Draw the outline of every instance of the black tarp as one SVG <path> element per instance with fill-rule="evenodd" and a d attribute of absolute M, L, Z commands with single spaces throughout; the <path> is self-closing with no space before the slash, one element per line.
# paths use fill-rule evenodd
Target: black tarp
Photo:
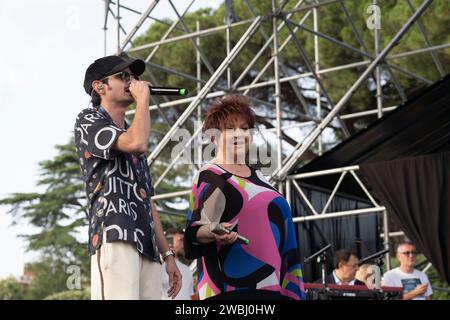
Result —
<path fill-rule="evenodd" d="M 449 192 L 450 174 L 450 152 L 370 164 L 364 164 L 360 166 L 361 173 L 368 184 L 372 187 L 374 195 L 379 198 L 390 214 L 402 228 L 405 233 L 413 242 L 419 251 L 425 255 L 446 281 L 450 283 L 450 196 Z"/>
<path fill-rule="evenodd" d="M 312 221 L 306 221 L 297 223 L 298 238 L 301 261 L 319 250 L 329 244 L 333 246 L 327 253 L 327 274 L 333 270 L 332 264 L 334 252 L 339 249 L 346 248 L 355 251 L 360 258 L 368 256 L 382 249 L 382 243 L 379 236 L 380 231 L 379 224 L 379 217 L 375 214 L 367 214 L 360 216 L 352 216 Z M 360 209 L 368 207 L 367 202 L 361 202 L 355 199 L 336 196 L 331 203 L 328 212 L 335 212 L 347 210 Z M 329 193 L 309 187 L 302 188 L 308 199 L 315 208 L 323 208 L 329 197 Z M 320 266 L 314 260 L 309 263 L 302 263 L 304 280 L 306 282 L 313 282 L 321 277 L 321 271 Z M 308 215 L 305 207 L 295 190 L 291 198 L 291 205 L 294 215 L 299 216 L 303 216 Z"/>
<path fill-rule="evenodd" d="M 449 244 L 450 235 L 445 234 L 445 230 L 450 230 L 448 200 L 449 195 L 448 183 L 430 177 L 439 175 L 438 166 L 434 165 L 435 171 L 429 169 L 434 166 L 425 162 L 434 159 L 449 160 L 444 154 L 450 150 L 450 74 L 413 97 L 393 111 L 371 124 L 368 128 L 361 131 L 318 158 L 291 173 L 303 173 L 360 164 L 361 168 L 384 168 L 383 180 L 374 170 L 367 181 L 377 192 L 378 200 L 381 200 L 381 205 L 387 206 L 394 220 L 407 235 L 436 267 L 443 279 L 449 280 L 450 267 Z M 346 178 L 339 189 L 342 197 L 349 199 L 368 199 L 353 179 Z M 302 179 L 302 183 L 323 190 L 332 190 L 338 179 L 338 175 Z M 407 163 L 418 162 L 410 167 L 418 170 L 390 170 L 403 161 Z M 397 195 L 399 186 L 403 186 L 403 195 L 399 195 L 397 201 L 390 199 L 389 195 Z M 435 155 L 436 158 L 421 158 L 425 155 Z M 327 233 L 329 238 L 333 238 L 333 232 Z M 437 191 L 434 195 L 430 195 L 429 190 Z M 402 207 L 396 202 L 402 199 Z M 345 242 L 351 241 L 352 233 Z M 321 236 L 316 234 L 316 242 Z M 389 174 L 396 178 L 388 179 Z M 367 176 L 370 169 L 365 169 Z"/>
<path fill-rule="evenodd" d="M 303 173 L 366 163 L 385 161 L 407 157 L 424 155 L 450 151 L 450 74 L 443 79 L 435 83 L 413 97 L 393 111 L 373 123 L 365 129 L 352 136 L 332 149 L 291 173 Z M 305 183 L 323 188 L 332 189 L 337 180 L 337 176 L 327 176 L 301 180 Z M 366 198 L 358 185 L 350 179 L 345 179 L 339 191 L 351 195 Z"/>

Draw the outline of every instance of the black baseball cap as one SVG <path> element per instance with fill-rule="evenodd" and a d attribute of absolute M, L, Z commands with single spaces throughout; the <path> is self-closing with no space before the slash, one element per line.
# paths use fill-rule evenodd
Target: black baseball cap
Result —
<path fill-rule="evenodd" d="M 127 68 L 129 68 L 133 74 L 133 75 L 138 76 L 142 74 L 145 70 L 145 61 L 138 59 L 127 61 L 121 57 L 115 55 L 111 55 L 97 59 L 88 67 L 85 74 L 84 83 L 84 88 L 87 94 L 91 95 L 92 89 L 92 83 L 93 81 L 102 79 L 108 76 L 119 72 Z"/>

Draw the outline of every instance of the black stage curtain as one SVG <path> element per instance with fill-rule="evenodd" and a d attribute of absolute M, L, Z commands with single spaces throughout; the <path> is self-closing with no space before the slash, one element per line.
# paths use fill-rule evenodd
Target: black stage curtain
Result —
<path fill-rule="evenodd" d="M 376 163 L 360 164 L 360 171 L 367 183 L 372 189 L 374 194 L 388 210 L 388 212 L 403 230 L 407 236 L 437 269 L 441 277 L 450 283 L 450 218 L 449 186 L 450 178 L 450 152 L 435 154 Z"/>
<path fill-rule="evenodd" d="M 365 129 L 358 132 L 322 155 L 296 170 L 290 174 L 302 173 L 361 164 L 395 160 L 408 157 L 413 157 L 432 154 L 450 152 L 450 74 L 443 79 L 416 94 L 398 108 L 372 123 Z M 301 181 L 315 186 L 329 189 L 334 187 L 334 176 L 329 175 L 310 178 Z M 339 190 L 348 194 L 365 198 L 364 194 L 359 186 L 352 179 L 344 180 Z"/>
<path fill-rule="evenodd" d="M 333 269 L 332 262 L 334 253 L 337 249 L 346 248 L 355 251 L 360 258 L 368 256 L 382 249 L 382 242 L 379 236 L 381 230 L 379 230 L 379 218 L 376 213 L 373 213 L 356 216 L 352 216 L 311 221 L 296 223 L 300 254 L 302 264 L 304 281 L 307 282 L 313 282 L 321 278 L 321 268 L 315 261 L 305 264 L 304 259 L 329 244 L 333 246 L 327 253 L 327 273 L 331 273 Z M 354 198 L 336 195 L 328 208 L 327 212 L 336 212 L 364 208 L 369 207 L 367 203 Z M 315 208 L 323 208 L 329 197 L 330 193 L 307 186 L 302 186 L 302 189 L 309 200 Z M 294 216 L 302 216 L 311 215 L 305 206 L 296 190 L 292 187 L 291 205 Z"/>

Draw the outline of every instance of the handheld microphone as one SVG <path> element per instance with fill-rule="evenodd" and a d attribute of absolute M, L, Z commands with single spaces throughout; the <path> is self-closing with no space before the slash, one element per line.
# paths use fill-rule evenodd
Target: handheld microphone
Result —
<path fill-rule="evenodd" d="M 211 222 L 209 228 L 210 226 L 210 231 L 216 234 L 221 235 L 226 233 L 227 234 L 231 233 L 231 230 L 226 228 L 221 224 L 217 222 Z M 241 242 L 247 245 L 248 245 L 250 241 L 246 238 L 238 234 L 237 237 Z"/>
<path fill-rule="evenodd" d="M 188 90 L 184 88 L 166 87 L 161 87 L 149 86 L 150 91 L 151 95 L 163 95 L 182 96 L 186 96 L 188 92 Z"/>

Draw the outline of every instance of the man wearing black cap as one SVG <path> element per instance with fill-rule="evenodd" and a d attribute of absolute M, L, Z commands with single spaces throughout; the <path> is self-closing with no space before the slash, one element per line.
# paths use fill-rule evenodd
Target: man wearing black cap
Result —
<path fill-rule="evenodd" d="M 119 56 L 108 56 L 96 60 L 85 72 L 84 89 L 92 98 L 92 108 L 85 109 L 78 115 L 75 126 L 75 141 L 88 199 L 89 223 L 89 251 L 91 255 L 91 299 L 160 299 L 162 293 L 160 256 L 166 263 L 166 271 L 169 277 L 169 288 L 168 295 L 173 298 L 178 294 L 181 286 L 181 275 L 175 263 L 173 253 L 167 244 L 156 208 L 150 197 L 154 194 L 145 153 L 147 149 L 150 133 L 150 113 L 148 108 L 150 100 L 149 83 L 137 79 L 145 71 L 145 63 L 141 60 L 126 61 Z M 131 126 L 125 120 L 125 111 L 132 102 L 136 102 L 135 116 Z"/>

